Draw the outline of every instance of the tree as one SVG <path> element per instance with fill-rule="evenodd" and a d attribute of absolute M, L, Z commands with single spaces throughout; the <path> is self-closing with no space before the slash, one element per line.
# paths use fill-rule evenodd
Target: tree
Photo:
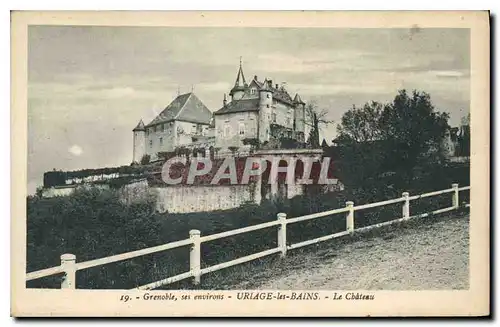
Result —
<path fill-rule="evenodd" d="M 392 103 L 385 107 L 380 120 L 380 126 L 381 138 L 385 141 L 386 147 L 386 167 L 401 172 L 411 179 L 413 167 L 419 164 L 423 164 L 432 161 L 442 159 L 442 142 L 446 131 L 449 127 L 448 123 L 449 115 L 445 113 L 436 112 L 429 94 L 424 92 L 419 92 L 414 90 L 410 96 L 405 90 L 400 90 L 394 99 Z"/>
<path fill-rule="evenodd" d="M 319 132 L 322 128 L 327 126 L 333 123 L 333 121 L 328 119 L 327 118 L 328 111 L 323 109 L 321 111 L 318 107 L 315 102 L 310 102 L 305 108 L 306 117 L 304 121 L 304 124 L 310 127 L 309 136 L 307 142 L 308 146 L 312 148 L 320 148 Z"/>
<path fill-rule="evenodd" d="M 462 117 L 461 122 L 461 124 L 458 137 L 458 155 L 461 156 L 466 156 L 466 157 L 470 156 L 470 113 L 466 116 Z"/>
<path fill-rule="evenodd" d="M 413 179 L 413 171 L 416 166 L 422 166 L 442 159 L 441 151 L 445 132 L 449 127 L 447 122 L 449 118 L 448 114 L 435 111 L 429 95 L 424 92 L 413 91 L 410 96 L 405 90 L 400 90 L 391 103 L 385 104 L 374 102 L 367 103 L 361 108 L 354 107 L 344 114 L 338 127 L 338 136 L 335 141 L 341 148 L 342 163 L 340 165 L 340 171 L 348 184 L 350 179 L 355 184 L 362 185 L 371 179 L 377 180 L 382 175 L 388 172 L 396 172 L 399 180 L 406 182 Z"/>
<path fill-rule="evenodd" d="M 349 142 L 368 142 L 378 140 L 380 140 L 382 133 L 380 127 L 380 121 L 382 113 L 386 105 L 373 101 L 370 103 L 366 103 L 363 107 L 359 108 L 353 105 L 353 107 L 342 116 L 341 124 L 337 126 L 338 137 L 340 141 Z"/>
<path fill-rule="evenodd" d="M 141 165 L 146 165 L 150 163 L 150 155 L 146 154 L 142 156 L 141 160 L 140 164 L 141 162 Z"/>

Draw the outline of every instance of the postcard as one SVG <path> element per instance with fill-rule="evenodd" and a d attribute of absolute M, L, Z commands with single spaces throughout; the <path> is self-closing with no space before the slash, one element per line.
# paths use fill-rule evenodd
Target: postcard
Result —
<path fill-rule="evenodd" d="M 14 11 L 11 15 L 12 37 L 11 113 L 12 119 L 11 315 L 17 317 L 261 317 L 486 316 L 490 314 L 489 201 L 490 52 L 489 13 L 485 11 L 395 12 L 266 12 Z"/>

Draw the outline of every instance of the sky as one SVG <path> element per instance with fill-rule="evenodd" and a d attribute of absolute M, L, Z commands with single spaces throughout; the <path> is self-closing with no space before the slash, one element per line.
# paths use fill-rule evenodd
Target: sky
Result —
<path fill-rule="evenodd" d="M 64 26 L 30 26 L 28 32 L 28 192 L 33 193 L 42 183 L 44 172 L 54 169 L 71 170 L 128 165 L 132 160 L 132 130 L 141 118 L 147 124 L 171 102 L 178 93 L 194 92 L 210 110 L 215 111 L 221 108 L 224 93 L 228 93 L 234 83 L 241 55 L 245 77 L 250 81 L 256 74 L 261 81 L 266 77 L 276 83 L 286 82 L 286 88 L 293 97 L 297 92 L 305 102 L 314 101 L 319 109 L 328 111 L 328 119 L 336 122 L 323 129 L 320 136 L 329 142 L 335 137 L 336 125 L 346 111 L 354 105 L 360 106 L 369 101 L 391 102 L 399 89 L 416 90 L 428 92 L 437 110 L 451 113 L 450 125 L 455 126 L 469 112 L 470 92 L 470 42 L 468 29 L 417 29 L 259 28 L 205 28 Z"/>

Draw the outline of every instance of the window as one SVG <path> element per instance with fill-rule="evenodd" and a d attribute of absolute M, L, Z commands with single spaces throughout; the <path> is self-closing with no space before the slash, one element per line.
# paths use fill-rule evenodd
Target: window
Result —
<path fill-rule="evenodd" d="M 268 104 L 265 106 L 268 108 L 271 106 Z"/>
<path fill-rule="evenodd" d="M 268 92 L 267 97 L 268 98 L 272 97 L 271 96 Z"/>
<path fill-rule="evenodd" d="M 164 132 L 165 130 L 165 124 L 162 124 L 161 127 L 161 131 Z"/>
<path fill-rule="evenodd" d="M 157 125 L 155 125 L 153 129 L 154 132 L 158 131 L 157 130 Z"/>
<path fill-rule="evenodd" d="M 256 89 L 255 88 L 251 88 L 251 90 L 250 90 L 252 95 L 256 93 Z"/>
<path fill-rule="evenodd" d="M 150 147 L 154 146 L 153 145 L 153 141 L 151 139 L 149 142 Z"/>
<path fill-rule="evenodd" d="M 239 126 L 239 134 L 240 136 L 244 136 L 245 134 L 245 125 L 244 123 L 240 123 Z"/>
<path fill-rule="evenodd" d="M 194 134 L 196 134 L 197 129 L 197 125 L 195 124 L 193 124 L 192 127 L 191 133 Z"/>
<path fill-rule="evenodd" d="M 272 113 L 272 119 L 273 123 L 276 123 L 276 118 L 277 120 L 276 113 Z"/>
<path fill-rule="evenodd" d="M 224 137 L 229 137 L 230 135 L 230 125 L 228 124 L 227 123 L 224 127 Z"/>
<path fill-rule="evenodd" d="M 161 136 L 159 140 L 160 142 L 160 146 L 164 145 L 163 144 L 163 139 Z"/>

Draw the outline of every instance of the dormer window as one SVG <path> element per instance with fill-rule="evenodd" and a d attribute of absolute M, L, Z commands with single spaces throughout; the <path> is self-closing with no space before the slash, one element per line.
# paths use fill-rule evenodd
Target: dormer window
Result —
<path fill-rule="evenodd" d="M 256 92 L 256 89 L 255 88 L 251 88 L 250 92 L 253 96 Z"/>

